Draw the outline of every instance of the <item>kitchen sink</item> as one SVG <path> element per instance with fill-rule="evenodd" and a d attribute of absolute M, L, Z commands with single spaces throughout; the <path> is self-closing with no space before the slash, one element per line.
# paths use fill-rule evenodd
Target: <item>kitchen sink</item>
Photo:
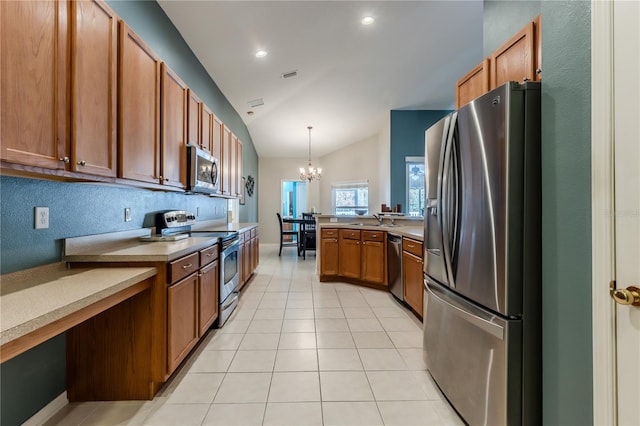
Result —
<path fill-rule="evenodd" d="M 380 224 L 375 223 L 352 223 L 348 225 L 355 226 L 385 226 Z"/>

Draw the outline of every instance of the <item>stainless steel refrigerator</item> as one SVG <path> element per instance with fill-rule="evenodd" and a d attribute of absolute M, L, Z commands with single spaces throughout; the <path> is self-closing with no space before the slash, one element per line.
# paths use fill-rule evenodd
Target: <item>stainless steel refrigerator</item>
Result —
<path fill-rule="evenodd" d="M 531 82 L 522 84 L 511 82 L 497 88 L 447 116 L 427 130 L 425 136 L 426 189 L 424 285 L 425 289 L 424 348 L 427 368 L 443 393 L 466 422 L 472 425 L 512 425 L 541 424 L 541 176 L 540 153 L 540 84 Z"/>

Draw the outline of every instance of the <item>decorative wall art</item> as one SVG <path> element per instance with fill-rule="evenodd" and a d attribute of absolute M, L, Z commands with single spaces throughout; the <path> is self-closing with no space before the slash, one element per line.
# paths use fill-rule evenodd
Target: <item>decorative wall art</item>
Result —
<path fill-rule="evenodd" d="M 253 196 L 254 190 L 255 182 L 254 178 L 250 175 L 249 175 L 246 180 L 246 185 L 245 183 L 247 193 L 249 197 Z"/>

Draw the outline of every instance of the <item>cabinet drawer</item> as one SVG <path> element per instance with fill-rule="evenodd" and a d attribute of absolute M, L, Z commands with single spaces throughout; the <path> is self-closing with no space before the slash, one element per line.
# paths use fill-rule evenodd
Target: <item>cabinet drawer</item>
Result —
<path fill-rule="evenodd" d="M 194 272 L 199 269 L 199 253 L 197 252 L 190 255 L 184 257 L 168 264 L 169 281 L 173 283 Z"/>
<path fill-rule="evenodd" d="M 258 233 L 258 229 L 256 228 L 252 228 L 250 232 L 251 232 L 251 238 L 256 238 Z"/>
<path fill-rule="evenodd" d="M 322 229 L 321 233 L 321 237 L 324 238 L 337 238 L 338 236 L 338 230 L 336 229 Z"/>
<path fill-rule="evenodd" d="M 343 229 L 341 230 L 340 231 L 340 237 L 343 239 L 347 239 L 360 240 L 361 236 L 361 231 L 359 230 Z"/>
<path fill-rule="evenodd" d="M 375 231 L 361 231 L 362 233 L 362 237 L 363 241 L 375 241 L 384 242 L 385 240 L 385 232 Z"/>
<path fill-rule="evenodd" d="M 241 232 L 243 233 L 239 233 L 239 244 L 242 244 L 244 241 L 249 239 L 249 235 L 246 236 L 244 235 L 249 233 L 247 232 Z"/>
<path fill-rule="evenodd" d="M 200 251 L 199 259 L 200 263 L 200 266 L 204 266 L 212 262 L 216 259 L 218 258 L 218 245 L 215 245 Z"/>
<path fill-rule="evenodd" d="M 418 241 L 406 238 L 403 238 L 403 250 L 410 253 L 415 255 L 422 259 L 423 255 L 423 243 Z"/>

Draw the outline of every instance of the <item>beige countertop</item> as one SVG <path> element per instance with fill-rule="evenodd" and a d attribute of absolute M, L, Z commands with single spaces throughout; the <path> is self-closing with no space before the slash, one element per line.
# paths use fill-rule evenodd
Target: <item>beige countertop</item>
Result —
<path fill-rule="evenodd" d="M 154 262 L 166 262 L 174 260 L 183 256 L 205 248 L 217 243 L 217 237 L 190 237 L 185 239 L 176 241 L 148 242 L 143 242 L 136 240 L 127 240 L 115 245 L 108 247 L 103 247 L 97 244 L 95 247 L 87 246 L 75 250 L 67 244 L 64 260 L 68 262 L 141 262 L 145 261 Z"/>
<path fill-rule="evenodd" d="M 219 224 L 205 225 L 207 224 L 199 225 L 197 224 L 192 226 L 192 231 L 200 231 L 198 232 L 207 231 L 215 232 L 218 231 L 233 231 L 244 232 L 251 229 L 259 226 L 258 223 L 231 223 L 227 224 Z"/>
<path fill-rule="evenodd" d="M 319 228 L 331 228 L 354 229 L 378 231 L 382 231 L 393 234 L 415 239 L 423 242 L 423 235 L 424 229 L 422 223 L 418 224 L 391 226 L 381 226 L 371 223 L 362 222 L 362 225 L 355 225 L 352 223 L 319 223 Z"/>
<path fill-rule="evenodd" d="M 151 267 L 88 269 L 66 269 L 63 264 L 54 264 L 2 276 L 0 287 L 0 345 L 3 345 L 41 328 L 153 276 L 157 273 L 156 268 Z"/>

